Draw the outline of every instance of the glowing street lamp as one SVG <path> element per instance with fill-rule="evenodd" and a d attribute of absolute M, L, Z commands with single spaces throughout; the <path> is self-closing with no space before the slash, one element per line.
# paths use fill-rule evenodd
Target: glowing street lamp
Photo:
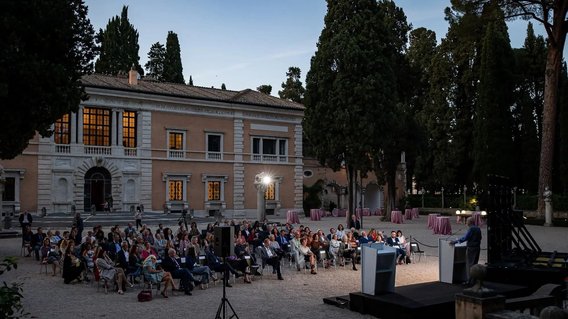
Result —
<path fill-rule="evenodd" d="M 263 172 L 256 175 L 254 183 L 257 189 L 257 220 L 261 222 L 265 220 L 266 214 L 265 207 L 266 203 L 265 196 L 265 192 L 268 187 L 272 182 L 272 175 Z"/>

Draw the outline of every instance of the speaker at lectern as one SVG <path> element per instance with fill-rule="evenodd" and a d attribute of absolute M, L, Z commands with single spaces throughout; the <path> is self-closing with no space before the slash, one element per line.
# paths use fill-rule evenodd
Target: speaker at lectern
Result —
<path fill-rule="evenodd" d="M 450 245 L 450 239 L 439 238 L 439 280 L 442 282 L 453 284 L 453 283 L 460 284 L 467 281 L 467 273 L 469 270 L 467 269 L 466 252 L 466 242 L 460 244 Z"/>
<path fill-rule="evenodd" d="M 362 245 L 361 256 L 361 268 L 362 292 L 367 294 L 376 295 L 383 293 L 394 292 L 396 265 L 396 249 L 392 247 L 386 246 L 382 243 L 376 244 L 368 244 Z"/>

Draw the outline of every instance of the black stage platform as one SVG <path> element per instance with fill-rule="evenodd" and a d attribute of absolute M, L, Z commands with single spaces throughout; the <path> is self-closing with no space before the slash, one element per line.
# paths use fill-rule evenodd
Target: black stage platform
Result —
<path fill-rule="evenodd" d="M 340 306 L 346 305 L 347 300 L 350 310 L 364 314 L 369 314 L 379 318 L 398 318 L 402 319 L 421 318 L 455 318 L 455 306 L 454 304 L 455 294 L 463 292 L 464 287 L 461 285 L 455 285 L 439 282 L 431 282 L 398 287 L 395 288 L 395 293 L 388 293 L 376 296 L 360 293 L 362 292 L 352 293 L 347 296 L 324 298 L 324 303 Z M 524 296 L 529 293 L 525 287 L 499 283 L 487 282 L 483 285 L 494 290 L 508 298 Z"/>

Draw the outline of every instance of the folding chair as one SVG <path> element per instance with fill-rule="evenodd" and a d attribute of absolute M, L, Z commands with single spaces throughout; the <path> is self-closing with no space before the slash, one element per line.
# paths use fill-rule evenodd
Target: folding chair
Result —
<path fill-rule="evenodd" d="M 410 248 L 411 256 L 418 254 L 419 258 L 419 262 L 421 260 L 421 256 L 424 255 L 425 252 L 421 250 L 420 249 L 419 244 L 416 242 L 410 242 Z"/>

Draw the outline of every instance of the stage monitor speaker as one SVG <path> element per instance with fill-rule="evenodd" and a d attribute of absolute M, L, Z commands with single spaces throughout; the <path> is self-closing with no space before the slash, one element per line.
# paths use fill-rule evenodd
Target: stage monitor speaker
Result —
<path fill-rule="evenodd" d="M 219 227 L 215 227 L 214 232 L 214 250 L 216 255 L 222 257 L 226 257 L 234 255 L 234 227 L 228 226 L 223 226 Z"/>

